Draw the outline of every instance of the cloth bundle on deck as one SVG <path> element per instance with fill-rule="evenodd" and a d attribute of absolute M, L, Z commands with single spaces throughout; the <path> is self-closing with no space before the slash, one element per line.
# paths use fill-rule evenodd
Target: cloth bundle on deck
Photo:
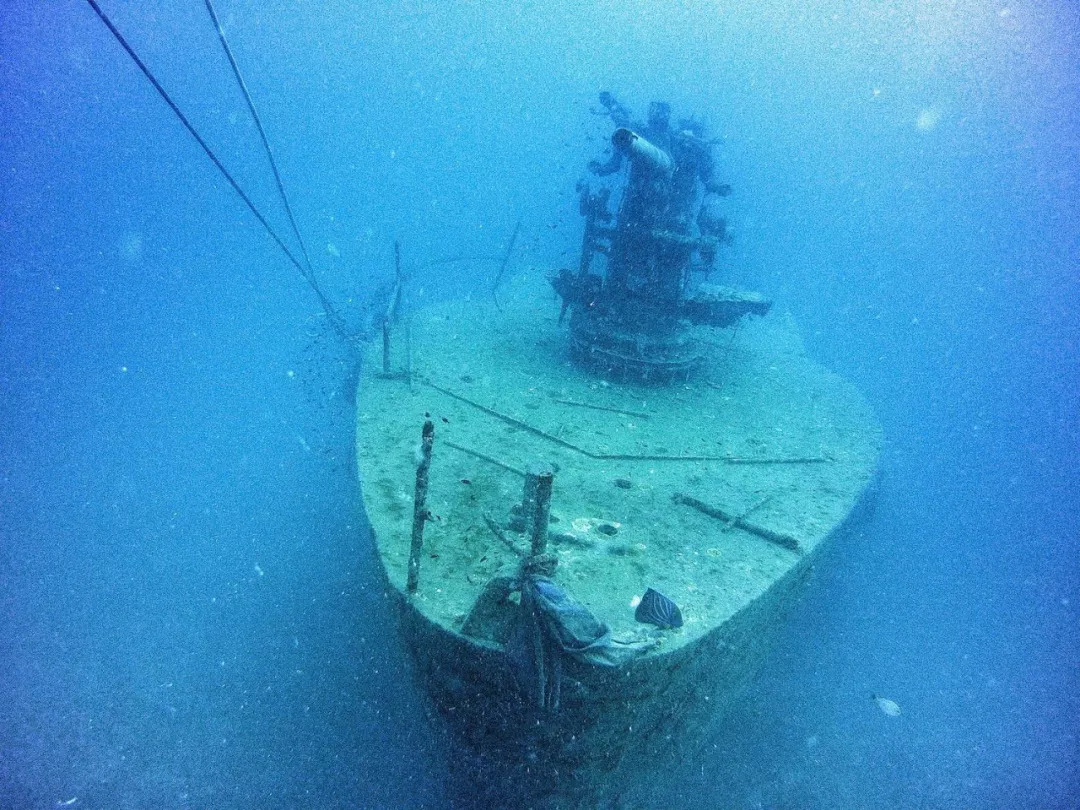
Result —
<path fill-rule="evenodd" d="M 554 710 L 558 708 L 560 696 L 564 655 L 585 663 L 607 667 L 620 666 L 654 645 L 654 640 L 624 642 L 613 638 L 607 625 L 599 620 L 583 605 L 548 577 L 524 573 L 520 579 L 521 603 L 506 648 L 510 663 L 520 687 L 537 707 Z"/>

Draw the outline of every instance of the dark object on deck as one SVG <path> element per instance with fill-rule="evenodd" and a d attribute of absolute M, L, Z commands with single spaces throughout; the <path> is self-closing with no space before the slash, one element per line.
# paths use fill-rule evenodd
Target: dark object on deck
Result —
<path fill-rule="evenodd" d="M 640 622 L 653 624 L 663 629 L 677 628 L 683 626 L 683 621 L 680 610 L 672 599 L 649 587 L 642 598 L 635 612 L 635 619 Z"/>

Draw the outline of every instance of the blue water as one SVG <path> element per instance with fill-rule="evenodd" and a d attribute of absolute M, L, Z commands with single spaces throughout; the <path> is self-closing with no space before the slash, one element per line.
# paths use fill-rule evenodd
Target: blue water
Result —
<path fill-rule="evenodd" d="M 324 288 L 354 327 L 391 276 L 395 238 L 412 266 L 447 256 L 499 254 L 519 216 L 524 224 L 510 270 L 572 264 L 580 226 L 572 186 L 611 128 L 590 112 L 599 89 L 612 89 L 639 114 L 652 98 L 704 117 L 723 140 L 717 155 L 737 238 L 722 258 L 724 280 L 764 291 L 798 319 L 810 354 L 863 389 L 887 431 L 881 492 L 873 517 L 824 561 L 782 644 L 702 757 L 656 774 L 671 808 L 1062 808 L 1080 806 L 1080 494 L 1080 288 L 1080 17 L 1070 3 L 852 1 L 737 3 L 309 3 L 220 1 L 218 10 L 267 128 Z M 315 298 L 86 4 L 6 3 L 0 17 L 0 807 L 90 807 L 469 807 L 446 779 L 450 746 L 430 733 L 375 573 L 352 466 L 351 357 L 328 327 Z M 288 231 L 265 159 L 202 3 L 112 3 L 105 10 L 278 229 Z M 415 301 L 485 290 L 493 264 L 433 266 L 414 272 Z M 895 699 L 903 714 L 886 717 L 869 694 Z"/>

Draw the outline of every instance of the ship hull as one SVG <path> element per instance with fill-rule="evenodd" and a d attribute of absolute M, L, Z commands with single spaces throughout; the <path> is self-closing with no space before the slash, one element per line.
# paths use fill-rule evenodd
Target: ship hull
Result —
<path fill-rule="evenodd" d="M 659 387 L 599 379 L 573 363 L 570 341 L 538 279 L 517 279 L 499 308 L 477 302 L 451 302 L 421 309 L 412 320 L 406 362 L 371 351 L 357 396 L 357 452 L 365 508 L 374 531 L 377 559 L 437 730 L 446 735 L 456 793 L 477 798 L 477 805 L 567 808 L 655 806 L 659 771 L 696 755 L 772 649 L 813 570 L 842 533 L 852 530 L 872 499 L 880 455 L 881 431 L 864 400 L 851 386 L 807 359 L 790 321 L 771 315 L 756 326 L 703 336 L 718 346 L 697 379 Z M 469 620 L 492 583 L 513 581 L 529 553 L 527 532 L 513 522 L 522 502 L 525 471 L 538 460 L 555 471 L 547 552 L 558 563 L 554 581 L 612 631 L 611 637 L 643 645 L 648 650 L 618 666 L 600 666 L 569 654 L 559 656 L 559 699 L 539 702 L 508 647 L 507 622 L 523 609 L 512 598 L 502 601 L 503 618 L 479 630 Z M 648 587 L 664 592 L 680 606 L 686 624 L 675 629 L 637 623 L 633 606 Z M 433 454 L 424 473 L 423 536 L 416 537 L 417 442 L 424 422 L 434 424 Z"/>
<path fill-rule="evenodd" d="M 754 677 L 780 637 L 819 560 L 830 555 L 830 547 L 857 533 L 873 506 L 878 488 L 871 484 L 834 535 L 735 616 L 695 642 L 665 655 L 648 657 L 614 671 L 580 664 L 564 675 L 574 683 L 564 689 L 558 713 L 544 713 L 529 705 L 502 652 L 434 624 L 387 578 L 385 585 L 399 619 L 399 633 L 413 660 L 416 680 L 429 701 L 430 720 L 449 739 L 451 780 L 460 796 L 470 796 L 477 806 L 518 806 L 533 808 L 622 808 L 654 806 L 658 767 L 693 760 L 722 726 L 724 717 Z"/>

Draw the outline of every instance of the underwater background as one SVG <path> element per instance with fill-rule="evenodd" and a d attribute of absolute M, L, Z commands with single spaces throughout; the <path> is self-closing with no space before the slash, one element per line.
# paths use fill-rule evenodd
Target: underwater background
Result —
<path fill-rule="evenodd" d="M 523 223 L 509 272 L 572 265 L 581 236 L 574 185 L 612 130 L 595 111 L 598 91 L 611 90 L 640 116 L 654 98 L 704 119 L 719 138 L 717 175 L 735 188 L 725 203 L 736 234 L 715 280 L 763 291 L 799 322 L 809 354 L 863 390 L 886 429 L 880 496 L 868 524 L 828 553 L 781 644 L 701 758 L 656 771 L 671 808 L 1066 808 L 1080 805 L 1080 420 L 1080 12 L 1071 2 L 830 0 L 819 2 L 370 3 L 220 0 L 217 9 L 265 125 L 321 284 L 352 328 L 362 329 L 386 300 L 396 239 L 412 272 L 413 303 L 488 291 L 496 264 L 430 264 L 442 258 L 501 255 L 519 217 Z M 445 779 L 452 746 L 430 730 L 378 578 L 355 483 L 352 396 L 357 370 L 312 293 L 86 3 L 8 1 L 0 17 L 0 807 L 470 807 Z M 256 133 L 203 3 L 104 1 L 101 6 L 280 234 L 288 225 Z M 901 716 L 883 714 L 871 693 L 897 701 Z"/>

